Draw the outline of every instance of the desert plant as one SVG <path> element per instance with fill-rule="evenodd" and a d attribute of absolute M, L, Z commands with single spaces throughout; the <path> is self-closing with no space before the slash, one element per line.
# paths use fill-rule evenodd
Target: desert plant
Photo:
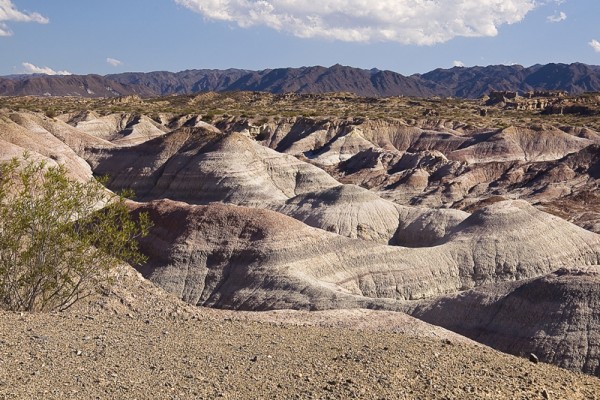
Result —
<path fill-rule="evenodd" d="M 37 162 L 25 156 L 0 165 L 0 307 L 17 311 L 45 311 L 66 309 L 100 285 L 111 283 L 111 269 L 121 260 L 140 262 L 144 259 L 139 252 L 135 238 L 147 233 L 150 224 L 147 214 L 135 221 L 131 218 L 123 196 L 116 196 L 107 192 L 100 182 L 93 179 L 85 183 L 77 182 L 69 178 L 65 166 L 49 166 L 44 162 Z"/>
<path fill-rule="evenodd" d="M 207 123 L 211 123 L 215 120 L 216 114 L 213 112 L 207 112 L 206 114 L 202 115 L 201 120 Z"/>
<path fill-rule="evenodd" d="M 57 117 L 59 113 L 58 112 L 57 110 L 53 108 L 50 108 L 46 110 L 45 115 L 49 118 L 53 119 Z"/>

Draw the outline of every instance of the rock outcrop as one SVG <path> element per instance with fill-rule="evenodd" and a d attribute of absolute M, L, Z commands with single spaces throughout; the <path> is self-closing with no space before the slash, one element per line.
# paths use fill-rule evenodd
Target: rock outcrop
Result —
<path fill-rule="evenodd" d="M 409 247 L 422 247 L 431 246 L 442 238 L 453 228 L 470 215 L 457 210 L 443 209 L 437 210 L 402 206 L 381 198 L 372 192 L 354 185 L 340 185 L 334 187 L 293 197 L 281 207 L 275 209 L 282 213 L 293 217 L 311 226 L 318 227 L 347 237 Z"/>
<path fill-rule="evenodd" d="M 87 157 L 95 173 L 102 175 L 107 174 L 111 177 L 108 186 L 115 189 L 131 188 L 135 190 L 139 199 L 154 199 L 166 197 L 178 200 L 184 200 L 194 204 L 204 204 L 217 201 L 249 206 L 266 207 L 284 202 L 291 197 L 312 191 L 340 185 L 324 171 L 287 155 L 283 155 L 259 145 L 242 134 L 223 134 L 202 128 L 183 128 L 137 146 L 95 152 Z"/>
<path fill-rule="evenodd" d="M 142 274 L 160 286 L 191 304 L 224 308 L 252 310 L 286 309 L 328 309 L 343 306 L 351 308 L 368 307 L 379 301 L 339 290 L 333 285 L 321 282 L 302 271 L 309 265 L 314 264 L 323 267 L 335 262 L 339 253 L 350 250 L 348 239 L 309 227 L 293 219 L 271 211 L 224 205 L 196 206 L 164 200 L 136 205 L 136 211 L 149 213 L 154 225 L 149 236 L 140 241 L 142 251 L 149 256 L 149 262 L 139 267 Z M 371 243 L 350 241 L 360 247 L 352 252 L 374 247 Z"/>

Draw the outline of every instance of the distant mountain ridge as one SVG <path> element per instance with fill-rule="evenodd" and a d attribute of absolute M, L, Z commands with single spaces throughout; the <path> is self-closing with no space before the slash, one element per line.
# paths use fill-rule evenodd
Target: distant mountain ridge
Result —
<path fill-rule="evenodd" d="M 504 90 L 525 92 L 531 90 L 560 90 L 575 94 L 600 90 L 600 66 L 573 63 L 536 65 L 530 67 L 497 65 L 482 67 L 456 67 L 449 69 L 437 69 L 424 74 L 405 76 L 396 72 L 374 69 L 368 70 L 339 65 L 328 67 L 314 66 L 310 67 L 269 69 L 258 71 L 239 69 L 216 70 L 212 69 L 188 70 L 175 73 L 164 71 L 141 73 L 132 72 L 102 76 L 98 75 L 77 75 L 59 76 L 37 75 L 13 75 L 0 78 L 0 95 L 76 96 L 89 97 L 109 97 L 131 95 L 146 97 L 176 94 L 190 94 L 212 91 L 259 91 L 275 93 L 307 93 L 348 92 L 371 97 L 398 96 L 430 97 L 431 96 L 477 98 L 494 90 Z"/>

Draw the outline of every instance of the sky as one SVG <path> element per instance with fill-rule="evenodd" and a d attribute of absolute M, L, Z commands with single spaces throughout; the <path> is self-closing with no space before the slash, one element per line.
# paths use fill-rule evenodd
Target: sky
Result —
<path fill-rule="evenodd" d="M 257 70 L 286 67 L 346 65 L 360 68 L 390 70 L 407 75 L 456 66 L 519 64 L 527 67 L 535 64 L 580 62 L 600 66 L 600 1 L 596 0 L 84 0 L 0 0 L 0 75 L 31 73 L 64 74 L 106 74 L 126 72 L 179 71 L 190 69 L 220 69 L 235 68 Z"/>

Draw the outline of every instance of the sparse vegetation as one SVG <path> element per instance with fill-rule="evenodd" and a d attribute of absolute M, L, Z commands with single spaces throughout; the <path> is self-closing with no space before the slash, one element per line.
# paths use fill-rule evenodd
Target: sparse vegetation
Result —
<path fill-rule="evenodd" d="M 0 308 L 18 311 L 45 311 L 66 309 L 101 284 L 111 284 L 111 268 L 121 260 L 140 262 L 144 259 L 138 251 L 136 237 L 146 234 L 150 224 L 147 215 L 143 215 L 136 221 L 131 219 L 123 196 L 113 196 L 107 193 L 101 183 L 95 180 L 83 184 L 70 179 L 64 166 L 49 166 L 45 163 L 32 160 L 26 157 L 0 165 Z M 100 210 L 96 209 L 103 204 L 107 205 Z"/>
<path fill-rule="evenodd" d="M 213 112 L 210 112 L 203 115 L 202 116 L 202 121 L 209 123 L 213 122 L 216 116 Z"/>
<path fill-rule="evenodd" d="M 496 128 L 500 126 L 523 125 L 530 123 L 547 123 L 557 125 L 586 126 L 592 129 L 600 130 L 600 120 L 592 113 L 588 115 L 578 114 L 556 114 L 544 115 L 538 110 L 524 110 L 508 109 L 492 106 L 487 108 L 486 115 L 482 116 L 480 112 L 483 102 L 479 100 L 450 98 L 435 98 L 425 99 L 402 97 L 368 98 L 338 93 L 312 94 L 277 94 L 253 92 L 230 92 L 226 93 L 209 93 L 141 99 L 133 98 L 125 102 L 115 103 L 115 99 L 104 98 L 92 99 L 61 97 L 59 111 L 56 105 L 56 99 L 51 98 L 27 96 L 21 97 L 0 97 L 0 108 L 41 112 L 55 117 L 65 113 L 74 113 L 92 109 L 100 115 L 107 115 L 113 113 L 126 113 L 174 115 L 202 115 L 207 122 L 216 123 L 228 118 L 246 118 L 253 119 L 281 117 L 290 118 L 305 116 L 333 117 L 346 118 L 362 116 L 372 119 L 399 119 L 410 125 L 428 119 L 455 121 L 478 128 Z M 575 104 L 584 103 L 594 111 L 599 107 L 593 94 L 585 94 L 561 100 Z"/>
<path fill-rule="evenodd" d="M 45 115 L 49 118 L 54 118 L 59 114 L 56 109 L 50 108 L 45 111 Z"/>

